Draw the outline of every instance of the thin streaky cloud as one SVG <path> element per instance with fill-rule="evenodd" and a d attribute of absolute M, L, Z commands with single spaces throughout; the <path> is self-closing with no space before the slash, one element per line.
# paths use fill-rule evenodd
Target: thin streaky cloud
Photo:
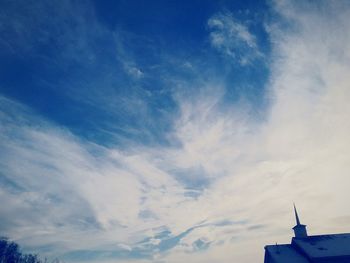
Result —
<path fill-rule="evenodd" d="M 235 60 L 240 64 L 244 66 L 250 64 L 256 59 L 262 59 L 263 56 L 257 43 L 255 35 L 251 32 L 248 26 L 242 22 L 238 21 L 231 13 L 219 13 L 211 17 L 208 21 L 208 25 L 210 32 L 210 39 L 211 45 L 219 51 Z"/>
<path fill-rule="evenodd" d="M 250 100 L 227 101 L 232 83 L 210 67 L 218 67 L 211 47 L 203 57 L 187 56 L 184 62 L 170 52 L 164 57 L 169 58 L 169 63 L 141 66 L 132 54 L 138 53 L 130 46 L 123 46 L 125 39 L 119 40 L 120 68 L 125 76 L 102 73 L 91 82 L 91 93 L 82 99 L 105 109 L 113 117 L 107 118 L 103 115 L 89 115 L 91 109 L 76 103 L 80 97 L 68 101 L 99 126 L 102 118 L 109 124 L 99 128 L 107 130 L 104 134 L 120 138 L 121 144 L 94 138 L 102 135 L 97 130 L 91 131 L 92 137 L 83 136 L 67 123 L 61 123 L 47 112 L 42 112 L 34 101 L 29 102 L 4 89 L 0 98 L 0 198 L 5 205 L 0 206 L 0 233 L 12 238 L 27 250 L 51 257 L 58 257 L 69 262 L 133 262 L 250 262 L 263 260 L 263 245 L 274 241 L 289 242 L 293 220 L 292 202 L 298 203 L 304 222 L 310 225 L 310 233 L 346 232 L 350 212 L 348 204 L 350 131 L 349 78 L 350 23 L 348 17 L 350 8 L 347 3 L 329 2 L 304 4 L 300 2 L 278 1 L 269 4 L 278 17 L 271 20 L 268 31 L 271 47 L 268 82 L 262 84 L 269 104 L 263 112 L 264 118 L 255 117 Z M 224 64 L 228 56 L 248 60 L 250 69 L 262 58 L 258 36 L 243 22 L 229 13 L 212 12 L 202 24 L 206 33 L 204 39 L 218 38 L 211 45 L 224 55 L 220 63 L 231 70 L 232 63 Z M 63 93 L 75 96 L 85 91 L 71 87 L 64 89 Z M 92 21 L 108 35 L 111 29 L 92 17 Z M 13 87 L 20 93 L 34 88 L 29 84 Z M 75 124 L 89 129 L 73 112 Z M 72 77 L 74 83 L 84 86 L 88 81 L 79 82 L 79 75 Z M 94 34 L 82 19 L 87 36 Z M 114 92 L 116 82 L 127 88 Z M 128 76 L 127 69 L 135 69 L 136 76 Z M 49 98 L 39 92 L 34 100 Z M 91 51 L 84 43 L 82 55 Z M 157 143 L 149 137 L 170 142 Z M 149 81 L 158 76 L 163 82 Z M 83 72 L 93 75 L 95 68 Z M 158 111 L 166 112 L 157 120 Z M 247 71 L 233 71 L 237 76 Z M 112 77 L 103 82 L 104 74 Z M 63 114 L 65 110 L 62 105 L 58 110 Z M 15 36 L 10 40 L 19 45 Z M 171 68 L 180 64 L 179 69 Z"/>

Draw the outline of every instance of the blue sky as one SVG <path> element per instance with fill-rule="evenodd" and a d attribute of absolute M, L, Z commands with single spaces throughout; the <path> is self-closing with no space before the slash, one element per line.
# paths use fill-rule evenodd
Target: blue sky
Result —
<path fill-rule="evenodd" d="M 198 89 L 188 84 L 183 88 L 181 82 L 187 83 L 201 81 L 205 82 L 215 78 L 227 85 L 227 99 L 232 102 L 243 96 L 261 105 L 261 96 L 267 73 L 266 61 L 248 54 L 253 49 L 244 43 L 224 43 L 216 49 L 211 47 L 210 33 L 222 34 L 216 26 L 207 24 L 210 17 L 222 10 L 225 17 L 234 16 L 233 12 L 246 21 L 252 20 L 249 25 L 253 31 L 261 36 L 262 52 L 268 53 L 269 47 L 266 33 L 263 28 L 264 14 L 268 9 L 262 4 L 249 4 L 231 7 L 224 3 L 204 3 L 200 1 L 188 3 L 167 3 L 161 1 L 149 3 L 137 1 L 102 1 L 79 3 L 48 3 L 35 1 L 35 4 L 18 4 L 14 2 L 5 6 L 3 17 L 5 21 L 2 58 L 2 79 L 4 95 L 12 98 L 29 106 L 45 117 L 67 127 L 82 136 L 99 143 L 118 143 L 125 137 L 136 140 L 153 142 L 160 139 L 169 129 L 169 120 L 176 114 L 178 109 L 173 97 L 178 90 Z M 225 45 L 229 45 L 228 49 L 238 49 L 234 56 L 250 57 L 258 63 L 255 67 L 240 67 L 240 62 L 225 56 Z M 128 133 L 128 129 L 144 130 L 143 135 Z M 206 77 L 198 75 L 198 71 L 206 70 Z M 108 133 L 116 133 L 123 138 L 116 138 Z M 147 115 L 140 119 L 142 113 Z M 135 109 L 143 106 L 143 110 Z M 248 11 L 249 6 L 255 7 Z"/>
<path fill-rule="evenodd" d="M 349 166 L 349 66 L 350 57 L 349 4 L 345 1 L 131 1 L 41 1 L 3 1 L 0 5 L 0 168 L 0 195 L 3 204 L 0 209 L 0 233 L 15 240 L 28 251 L 70 262 L 249 262 L 262 260 L 263 246 L 269 243 L 289 241 L 293 224 L 292 203 L 297 202 L 302 218 L 315 233 L 348 231 L 350 211 L 346 204 Z"/>

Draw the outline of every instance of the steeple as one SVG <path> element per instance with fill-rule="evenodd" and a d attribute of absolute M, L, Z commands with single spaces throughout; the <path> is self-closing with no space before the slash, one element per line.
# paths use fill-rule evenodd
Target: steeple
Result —
<path fill-rule="evenodd" d="M 296 208 L 295 204 L 293 202 L 295 216 L 296 220 L 296 224 L 299 225 L 300 225 L 300 222 L 298 214 Z"/>
<path fill-rule="evenodd" d="M 300 238 L 307 237 L 306 225 L 301 224 L 300 221 L 295 204 L 293 204 L 294 206 L 294 211 L 296 220 L 296 224 L 293 228 L 295 235 L 296 238 Z"/>

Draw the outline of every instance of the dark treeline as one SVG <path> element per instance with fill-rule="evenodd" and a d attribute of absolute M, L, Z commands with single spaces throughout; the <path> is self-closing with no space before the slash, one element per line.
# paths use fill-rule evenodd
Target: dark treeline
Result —
<path fill-rule="evenodd" d="M 19 245 L 5 237 L 0 237 L 0 263 L 48 263 L 50 262 L 46 259 L 42 260 L 37 255 L 29 254 L 25 254 L 21 252 Z M 51 262 L 54 263 L 59 263 L 58 259 Z"/>

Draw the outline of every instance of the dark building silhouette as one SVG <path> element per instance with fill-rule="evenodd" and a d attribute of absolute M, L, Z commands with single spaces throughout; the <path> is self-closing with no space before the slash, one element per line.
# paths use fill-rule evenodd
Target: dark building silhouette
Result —
<path fill-rule="evenodd" d="M 293 229 L 295 236 L 291 239 L 291 244 L 273 245 L 269 245 L 265 246 L 265 254 L 264 263 L 350 263 L 350 233 L 342 234 L 317 235 L 307 236 L 306 225 L 301 224 L 295 205 L 294 209 L 296 221 L 296 225 Z"/>

